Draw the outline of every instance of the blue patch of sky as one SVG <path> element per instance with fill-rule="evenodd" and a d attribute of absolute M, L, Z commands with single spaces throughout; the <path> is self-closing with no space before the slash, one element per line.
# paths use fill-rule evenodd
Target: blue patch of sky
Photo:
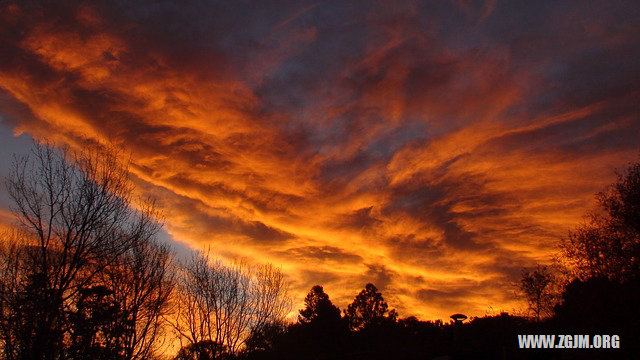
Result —
<path fill-rule="evenodd" d="M 31 136 L 27 134 L 22 134 L 17 137 L 14 133 L 14 129 L 8 125 L 8 121 L 7 116 L 0 113 L 0 178 L 2 179 L 1 183 L 0 198 L 0 208 L 8 210 L 10 202 L 4 183 L 4 179 L 9 175 L 15 155 L 19 156 L 28 154 L 31 148 L 32 142 Z"/>

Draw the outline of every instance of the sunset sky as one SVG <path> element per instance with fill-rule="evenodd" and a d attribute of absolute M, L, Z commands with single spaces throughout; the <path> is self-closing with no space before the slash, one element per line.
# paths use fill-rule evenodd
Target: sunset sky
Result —
<path fill-rule="evenodd" d="M 32 137 L 78 148 L 91 141 L 112 142 L 132 156 L 132 174 L 138 193 L 157 198 L 166 218 L 165 237 L 194 249 L 208 246 L 221 257 L 273 263 L 287 274 L 298 310 L 306 291 L 320 283 L 339 307 L 344 308 L 367 282 L 373 282 L 401 316 L 415 315 L 423 319 L 446 318 L 456 312 L 477 316 L 493 311 L 518 309 L 512 286 L 522 267 L 549 262 L 557 242 L 595 205 L 594 194 L 615 179 L 615 172 L 640 156 L 640 5 L 632 1 L 177 1 L 0 1 L 0 171 L 5 175 L 12 153 L 25 153 Z M 10 222 L 5 191 L 0 196 L 0 222 Z"/>

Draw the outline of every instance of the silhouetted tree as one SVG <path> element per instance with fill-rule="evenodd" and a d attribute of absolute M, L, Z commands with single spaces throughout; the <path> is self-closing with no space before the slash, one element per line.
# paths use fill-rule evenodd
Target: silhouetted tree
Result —
<path fill-rule="evenodd" d="M 328 295 L 324 292 L 323 287 L 319 285 L 314 285 L 308 295 L 305 298 L 305 308 L 300 310 L 299 311 L 298 322 L 302 324 L 317 323 L 335 323 L 340 321 L 340 311 L 331 301 Z"/>
<path fill-rule="evenodd" d="M 122 340 L 122 349 L 125 359 L 146 359 L 151 357 L 166 335 L 164 317 L 171 313 L 170 302 L 175 284 L 175 274 L 173 270 L 173 255 L 168 245 L 159 243 L 152 238 L 147 241 L 137 242 L 133 247 L 119 257 L 100 273 L 96 282 L 102 284 L 112 292 L 114 301 L 119 304 L 121 317 L 113 318 L 114 326 L 125 326 L 125 335 Z"/>
<path fill-rule="evenodd" d="M 332 302 L 321 286 L 315 285 L 305 298 L 305 307 L 299 310 L 298 322 L 287 326 L 281 323 L 272 323 L 252 330 L 251 335 L 246 343 L 246 348 L 242 355 L 248 359 L 296 359 L 315 358 L 319 359 L 332 358 L 340 358 L 344 351 L 345 345 L 348 341 L 350 336 L 346 322 L 340 317 L 340 311 Z"/>
<path fill-rule="evenodd" d="M 75 359 L 124 359 L 124 344 L 129 330 L 126 315 L 122 310 L 120 304 L 113 298 L 113 291 L 103 286 L 94 286 L 79 289 L 79 297 L 75 305 L 75 309 L 69 316 L 69 323 L 71 331 L 69 347 L 66 352 L 68 357 Z"/>
<path fill-rule="evenodd" d="M 0 280 L 0 337 L 3 355 L 8 359 L 59 359 L 92 353 L 100 347 L 102 356 L 109 358 L 135 358 L 138 353 L 125 351 L 128 336 L 136 337 L 139 332 L 119 328 L 129 324 L 131 328 L 137 328 L 138 317 L 122 317 L 130 306 L 131 292 L 117 299 L 118 288 L 104 276 L 118 265 L 120 274 L 131 265 L 129 254 L 136 249 L 148 247 L 161 227 L 154 204 L 147 201 L 134 202 L 127 165 L 121 162 L 115 150 L 98 146 L 90 146 L 79 152 L 60 150 L 48 145 L 35 145 L 31 155 L 15 159 L 11 175 L 6 180 L 7 191 L 13 203 L 12 210 L 20 225 L 20 230 L 2 239 L 3 249 L 0 253 L 0 272 L 4 275 Z M 129 272 L 144 273 L 144 269 L 138 268 Z M 146 342 L 153 342 L 147 331 Z M 125 283 L 127 278 L 120 278 L 119 283 Z"/>
<path fill-rule="evenodd" d="M 209 340 L 204 340 L 199 342 L 190 344 L 180 349 L 174 360 L 229 360 L 234 358 L 232 354 L 230 354 L 226 346 L 222 344 Z"/>
<path fill-rule="evenodd" d="M 340 317 L 340 311 L 331 301 L 320 285 L 315 285 L 310 291 L 305 298 L 305 308 L 299 310 L 298 323 L 291 327 L 292 332 L 298 337 L 298 341 L 302 343 L 307 347 L 317 352 L 334 351 L 341 346 L 344 339 L 348 333 L 347 323 Z"/>
<path fill-rule="evenodd" d="M 351 330 L 359 330 L 371 326 L 381 325 L 386 322 L 396 322 L 397 314 L 395 310 L 389 311 L 388 306 L 382 295 L 373 284 L 369 283 L 364 288 L 354 299 L 344 312 L 345 317 Z"/>
<path fill-rule="evenodd" d="M 586 223 L 573 231 L 561 243 L 561 258 L 568 266 L 576 271 L 576 275 L 582 279 L 593 277 L 604 277 L 621 281 L 632 278 L 636 278 L 640 273 L 640 163 L 635 162 L 629 165 L 625 172 L 618 174 L 617 182 L 596 196 L 601 210 L 590 215 Z"/>
<path fill-rule="evenodd" d="M 175 298 L 176 316 L 172 324 L 180 339 L 190 344 L 195 344 L 207 341 L 224 345 L 230 354 L 236 354 L 251 334 L 251 330 L 259 328 L 265 324 L 283 320 L 290 308 L 290 301 L 287 294 L 287 285 L 281 272 L 270 265 L 252 266 L 242 263 L 237 263 L 226 265 L 219 261 L 211 260 L 208 255 L 201 252 L 194 252 L 192 258 L 181 270 L 179 292 Z"/>
<path fill-rule="evenodd" d="M 631 320 L 637 324 L 639 313 L 636 309 L 640 298 L 640 288 L 637 282 L 632 287 L 604 278 L 590 278 L 585 281 L 576 279 L 569 283 L 562 295 L 562 300 L 555 310 L 557 317 L 564 322 L 567 322 L 578 328 L 586 328 L 586 330 L 596 330 L 611 329 L 611 326 L 621 321 Z"/>
<path fill-rule="evenodd" d="M 274 349 L 277 344 L 287 332 L 287 326 L 282 322 L 272 322 L 259 325 L 253 328 L 248 338 L 245 343 L 245 351 L 250 353 L 253 352 L 265 352 Z"/>
<path fill-rule="evenodd" d="M 572 330 L 581 329 L 582 333 L 605 332 L 615 333 L 626 339 L 629 345 L 620 356 L 626 358 L 636 357 L 640 349 L 640 332 L 637 325 L 640 320 L 640 312 L 637 305 L 640 301 L 640 163 L 634 162 L 623 172 L 618 174 L 616 183 L 597 195 L 599 211 L 590 214 L 587 222 L 570 233 L 561 243 L 561 260 L 573 271 L 576 278 L 566 286 L 559 303 L 555 308 L 555 319 L 560 325 Z"/>
<path fill-rule="evenodd" d="M 557 280 L 548 266 L 543 266 L 539 265 L 533 269 L 522 269 L 521 278 L 518 284 L 519 291 L 526 301 L 528 305 L 528 310 L 532 312 L 534 317 L 538 322 L 543 317 L 551 315 L 553 307 L 555 303 L 557 292 L 555 285 Z"/>
<path fill-rule="evenodd" d="M 56 292 L 46 287 L 44 275 L 38 271 L 33 271 L 33 264 L 30 260 L 29 254 L 32 250 L 16 242 L 25 234 L 5 234 L 0 244 L 2 248 L 0 287 L 1 304 L 2 310 L 0 314 L 0 328 L 2 344 L 2 353 L 6 359 L 37 358 L 40 354 L 38 341 L 42 338 L 46 322 L 51 312 L 59 311 L 62 306 L 62 301 Z M 62 330 L 58 328 L 53 328 L 51 336 L 55 338 L 62 338 Z M 53 346 L 47 343 L 43 345 Z"/>

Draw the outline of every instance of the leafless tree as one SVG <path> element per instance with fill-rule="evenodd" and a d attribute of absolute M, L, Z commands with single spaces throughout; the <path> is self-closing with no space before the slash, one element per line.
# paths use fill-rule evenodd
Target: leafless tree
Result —
<path fill-rule="evenodd" d="M 78 152 L 46 145 L 35 145 L 31 155 L 15 158 L 11 174 L 5 181 L 8 194 L 13 202 L 12 210 L 19 224 L 20 231 L 9 237 L 5 236 L 0 262 L 2 277 L 0 284 L 2 307 L 0 328 L 3 354 L 6 358 L 61 359 L 69 356 L 66 352 L 72 339 L 80 332 L 71 319 L 80 319 L 80 307 L 88 304 L 87 290 L 103 287 L 108 290 L 95 298 L 101 301 L 117 301 L 120 316 L 124 313 L 134 329 L 126 343 L 129 350 L 118 352 L 120 358 L 147 358 L 159 328 L 157 324 L 170 290 L 168 272 L 169 250 L 155 243 L 154 237 L 161 228 L 154 202 L 142 201 L 135 204 L 127 164 L 122 162 L 118 152 L 113 149 L 95 145 Z"/>
<path fill-rule="evenodd" d="M 180 291 L 176 298 L 176 315 L 173 325 L 181 340 L 190 345 L 209 342 L 223 346 L 233 355 L 241 348 L 253 329 L 275 321 L 281 321 L 290 310 L 291 303 L 287 295 L 287 288 L 283 274 L 271 265 L 251 266 L 241 261 L 226 265 L 220 260 L 213 260 L 204 252 L 195 252 L 190 260 L 182 268 L 179 282 Z"/>
<path fill-rule="evenodd" d="M 113 321 L 120 321 L 126 326 L 123 342 L 123 354 L 126 359 L 149 359 L 165 336 L 164 327 L 164 318 L 170 311 L 170 298 L 173 292 L 174 284 L 174 276 L 172 264 L 172 253 L 167 244 L 160 244 L 155 241 L 142 241 L 137 243 L 128 251 L 107 267 L 100 275 L 99 283 L 103 284 L 113 292 L 114 300 L 119 306 L 123 316 Z"/>
<path fill-rule="evenodd" d="M 21 236 L 16 228 L 12 231 L 4 231 L 0 236 L 0 339 L 3 358 L 15 360 L 24 344 L 21 338 L 22 333 L 21 330 L 26 322 L 33 322 L 34 319 L 28 315 L 24 308 L 20 306 L 22 298 L 26 293 L 24 284 L 21 281 L 21 275 L 25 270 L 26 263 L 17 259 L 25 259 L 24 248 L 18 245 L 18 240 Z"/>

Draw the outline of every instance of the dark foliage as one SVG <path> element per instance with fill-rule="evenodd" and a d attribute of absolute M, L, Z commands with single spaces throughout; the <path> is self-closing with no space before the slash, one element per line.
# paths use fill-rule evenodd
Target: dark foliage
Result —
<path fill-rule="evenodd" d="M 353 302 L 349 305 L 345 311 L 345 317 L 351 330 L 361 330 L 367 328 L 381 327 L 396 322 L 397 314 L 395 310 L 389 310 L 386 302 L 374 284 L 368 283 L 365 287 L 355 298 Z"/>
<path fill-rule="evenodd" d="M 622 283 L 605 278 L 591 278 L 587 280 L 573 280 L 566 288 L 562 296 L 562 303 L 555 308 L 556 317 L 552 319 L 552 323 L 562 328 L 583 334 L 594 334 L 598 333 L 611 334 L 617 334 L 625 341 L 624 352 L 640 354 L 640 330 L 638 326 L 640 322 L 640 279 L 629 280 Z"/>
<path fill-rule="evenodd" d="M 94 286 L 80 289 L 75 311 L 69 315 L 72 332 L 70 345 L 68 350 L 69 356 L 75 359 L 119 359 L 123 358 L 125 340 L 131 327 L 127 325 L 128 320 L 120 305 L 113 297 L 113 291 L 104 286 Z"/>
<path fill-rule="evenodd" d="M 632 163 L 623 173 L 618 174 L 617 182 L 604 191 L 598 194 L 597 198 L 600 208 L 589 216 L 585 224 L 570 232 L 568 237 L 563 240 L 561 245 L 562 259 L 572 269 L 576 271 L 576 276 L 582 279 L 593 277 L 604 277 L 619 281 L 623 281 L 637 277 L 640 273 L 640 163 Z"/>
<path fill-rule="evenodd" d="M 251 353 L 254 352 L 266 352 L 275 348 L 275 347 L 287 330 L 287 326 L 283 323 L 277 322 L 269 323 L 253 328 L 249 337 L 245 343 L 245 352 Z"/>
<path fill-rule="evenodd" d="M 335 323 L 340 321 L 340 311 L 337 307 L 333 305 L 328 296 L 324 291 L 322 286 L 316 284 L 311 290 L 309 294 L 305 298 L 305 308 L 299 311 L 298 321 L 302 324 L 325 324 Z"/>
<path fill-rule="evenodd" d="M 196 343 L 190 344 L 181 349 L 173 360 L 230 360 L 234 358 L 228 351 L 227 347 L 222 344 L 209 340 L 205 340 Z"/>

